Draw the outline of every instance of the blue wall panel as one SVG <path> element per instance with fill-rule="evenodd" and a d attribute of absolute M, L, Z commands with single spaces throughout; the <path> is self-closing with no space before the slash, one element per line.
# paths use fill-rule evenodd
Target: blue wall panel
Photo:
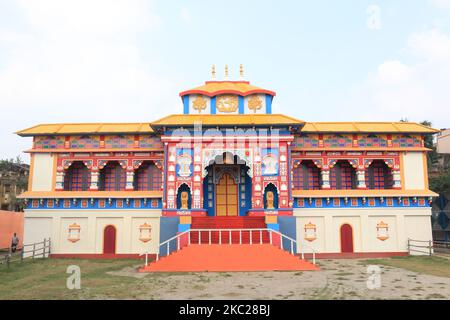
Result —
<path fill-rule="evenodd" d="M 279 215 L 278 220 L 280 231 L 281 233 L 295 240 L 297 240 L 296 233 L 296 217 L 290 216 L 280 216 Z M 290 250 L 290 241 L 284 238 L 283 243 L 283 248 L 288 251 Z M 294 245 L 294 249 L 296 252 L 296 248 Z"/>
<path fill-rule="evenodd" d="M 161 217 L 160 220 L 160 243 L 161 243 L 173 237 L 177 234 L 178 231 L 179 217 Z M 176 240 L 172 240 L 170 246 L 170 252 L 174 251 L 175 250 L 177 245 Z M 167 255 L 167 249 L 165 248 L 161 248 L 160 253 L 160 255 Z"/>

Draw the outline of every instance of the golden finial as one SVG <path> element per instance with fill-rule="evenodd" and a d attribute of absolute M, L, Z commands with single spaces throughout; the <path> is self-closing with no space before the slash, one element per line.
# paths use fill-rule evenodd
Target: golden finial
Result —
<path fill-rule="evenodd" d="M 244 78 L 244 68 L 242 64 L 240 64 L 240 77 L 243 78 Z"/>
<path fill-rule="evenodd" d="M 228 79 L 228 65 L 225 65 L 225 78 Z"/>
<path fill-rule="evenodd" d="M 216 73 L 215 66 L 213 63 L 211 72 L 212 78 L 213 79 L 217 78 L 216 77 Z"/>

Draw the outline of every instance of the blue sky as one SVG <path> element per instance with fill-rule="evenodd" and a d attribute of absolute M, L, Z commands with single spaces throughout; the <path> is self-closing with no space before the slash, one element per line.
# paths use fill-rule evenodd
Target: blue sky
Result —
<path fill-rule="evenodd" d="M 358 1 L 199 1 L 91 0 L 0 0 L 0 110 L 7 121 L 0 126 L 1 158 L 16 156 L 29 147 L 31 140 L 16 137 L 11 132 L 40 123 L 65 122 L 128 122 L 151 121 L 168 114 L 182 112 L 179 92 L 201 84 L 210 78 L 210 66 L 215 63 L 220 79 L 225 64 L 229 65 L 232 78 L 237 76 L 239 63 L 244 65 L 246 77 L 252 84 L 276 91 L 273 111 L 290 115 L 308 121 L 396 121 L 404 117 L 412 121 L 431 120 L 437 128 L 450 127 L 450 0 L 394 1 Z"/>

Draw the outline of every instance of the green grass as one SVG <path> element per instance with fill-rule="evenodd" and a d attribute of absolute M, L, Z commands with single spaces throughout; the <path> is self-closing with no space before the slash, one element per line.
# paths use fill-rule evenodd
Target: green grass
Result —
<path fill-rule="evenodd" d="M 371 259 L 365 260 L 366 265 L 367 264 L 381 265 L 394 267 L 401 268 L 418 273 L 438 276 L 445 277 L 450 277 L 450 260 L 443 258 L 435 256 L 409 256 L 405 257 L 394 257 L 386 259 Z M 416 277 L 413 275 L 409 275 L 407 276 Z"/>
<path fill-rule="evenodd" d="M 112 298 L 121 298 L 126 297 L 130 294 L 124 288 L 130 288 L 137 284 L 139 280 L 131 277 L 124 277 L 108 275 L 107 272 L 121 270 L 121 269 L 139 264 L 138 260 L 94 260 L 72 259 L 40 259 L 33 261 L 30 260 L 23 263 L 18 262 L 11 264 L 10 269 L 5 266 L 0 266 L 0 299 L 83 299 L 88 298 L 92 299 L 98 296 L 106 296 Z M 71 275 L 66 273 L 68 265 L 76 265 L 80 267 L 81 271 L 81 290 L 71 290 L 67 289 L 66 284 L 67 278 Z"/>

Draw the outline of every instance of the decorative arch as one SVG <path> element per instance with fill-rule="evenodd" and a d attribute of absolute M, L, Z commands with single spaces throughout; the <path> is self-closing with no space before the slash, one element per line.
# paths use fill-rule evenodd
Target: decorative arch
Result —
<path fill-rule="evenodd" d="M 365 176 L 365 181 L 367 188 L 372 189 L 389 189 L 393 187 L 393 177 L 392 168 L 387 164 L 385 160 L 379 159 L 375 159 L 377 160 L 373 160 L 367 168 Z"/>
<path fill-rule="evenodd" d="M 358 169 L 358 163 L 359 165 L 358 159 L 329 159 L 328 162 L 328 166 L 331 170 L 336 164 L 336 163 L 345 161 L 349 163 L 354 169 Z"/>
<path fill-rule="evenodd" d="M 218 149 L 203 149 L 202 152 L 202 179 L 209 173 L 206 168 L 210 165 L 214 163 L 219 164 L 225 164 L 224 160 L 224 154 L 232 155 L 234 160 L 235 160 L 236 164 L 246 164 L 249 168 L 248 175 L 253 178 L 253 150 L 249 149 L 238 149 L 234 150 Z"/>
<path fill-rule="evenodd" d="M 313 190 L 320 189 L 321 183 L 321 173 L 319 167 L 311 160 L 303 160 L 297 165 L 299 166 L 294 166 L 292 180 L 294 189 L 299 190 Z"/>
<path fill-rule="evenodd" d="M 125 168 L 121 165 L 119 161 L 109 161 L 101 167 L 99 166 L 100 170 L 99 179 L 99 190 L 104 191 L 124 191 L 126 188 L 126 165 Z"/>
<path fill-rule="evenodd" d="M 373 161 L 378 160 L 383 161 L 389 168 L 393 168 L 395 167 L 395 163 L 394 159 L 388 158 L 390 159 L 379 159 L 373 158 L 371 159 L 365 159 L 364 162 L 364 167 L 367 168 L 371 165 Z"/>
<path fill-rule="evenodd" d="M 160 168 L 156 165 L 154 161 L 145 160 L 140 163 L 138 167 L 135 171 L 134 180 L 134 189 L 138 191 L 157 191 L 161 189 L 162 181 L 162 172 Z"/>
<path fill-rule="evenodd" d="M 182 183 L 177 189 L 177 209 L 181 209 L 182 205 L 182 201 L 181 196 L 183 192 L 187 192 L 188 194 L 188 209 L 190 210 L 192 207 L 192 197 L 191 188 L 186 183 Z"/>
<path fill-rule="evenodd" d="M 274 202 L 273 206 L 275 207 L 272 209 L 278 209 L 279 206 L 278 205 L 279 199 L 278 194 L 278 190 L 276 186 L 272 183 L 268 183 L 264 189 L 264 208 L 270 210 L 270 208 L 268 208 L 267 194 L 270 192 L 272 192 L 274 197 L 273 202 Z"/>
<path fill-rule="evenodd" d="M 330 172 L 330 185 L 331 189 L 356 189 L 357 182 L 356 171 L 355 169 L 348 160 L 338 160 L 332 165 Z"/>
<path fill-rule="evenodd" d="M 88 191 L 90 186 L 91 180 L 91 175 L 89 169 L 83 161 L 74 161 L 65 169 L 64 182 L 64 191 Z"/>

